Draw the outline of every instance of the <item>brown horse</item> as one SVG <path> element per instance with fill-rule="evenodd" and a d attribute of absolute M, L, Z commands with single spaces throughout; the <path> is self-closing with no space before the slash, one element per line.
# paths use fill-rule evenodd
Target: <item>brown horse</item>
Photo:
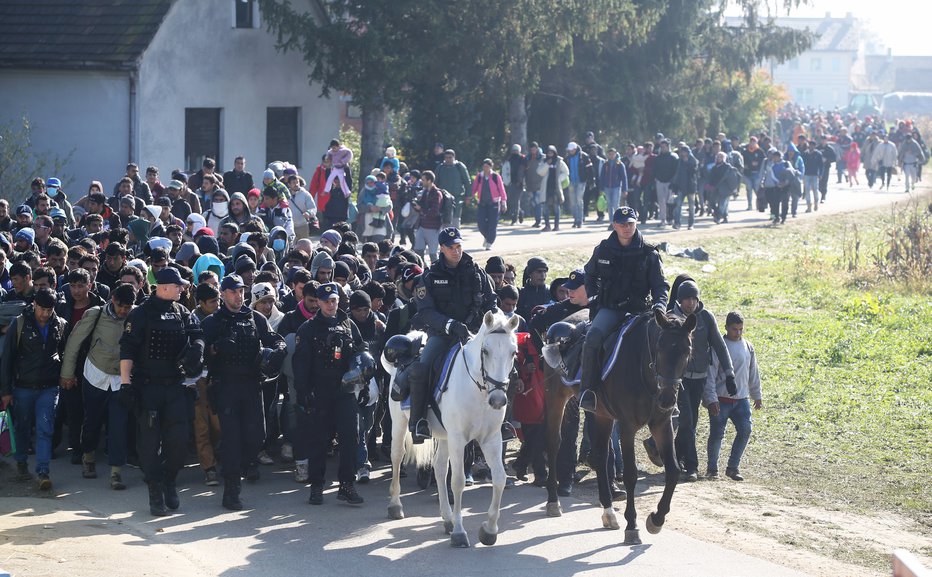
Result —
<path fill-rule="evenodd" d="M 590 461 L 596 469 L 600 503 L 603 508 L 602 521 L 605 528 L 620 529 L 613 509 L 608 471 L 609 442 L 614 420 L 618 420 L 624 466 L 623 479 L 627 494 L 625 544 L 640 544 L 634 501 L 637 472 L 634 447 L 636 433 L 647 424 L 660 452 L 665 466 L 665 487 L 656 511 L 648 516 L 646 526 L 649 533 L 657 534 L 663 526 L 680 473 L 674 450 L 674 436 L 671 417 L 691 349 L 691 334 L 696 325 L 696 316 L 691 315 L 685 319 L 655 311 L 652 317 L 637 320 L 624 336 L 617 361 L 598 391 L 598 411 L 595 415 L 595 428 L 591 444 Z M 546 512 L 549 517 L 561 516 L 562 512 L 557 495 L 556 459 L 561 441 L 561 426 L 567 400 L 578 392 L 578 386 L 570 387 L 564 385 L 558 372 L 545 365 L 549 475 L 547 480 L 548 498 Z M 574 315 L 567 320 L 577 320 Z"/>

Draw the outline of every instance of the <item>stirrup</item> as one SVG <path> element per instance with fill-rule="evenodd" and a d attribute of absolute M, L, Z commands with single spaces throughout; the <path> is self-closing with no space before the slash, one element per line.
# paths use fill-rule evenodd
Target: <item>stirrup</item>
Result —
<path fill-rule="evenodd" d="M 586 389 L 580 393 L 579 404 L 580 408 L 587 412 L 594 413 L 597 411 L 597 398 L 594 390 Z"/>
<path fill-rule="evenodd" d="M 512 440 L 516 438 L 516 431 L 513 425 L 507 421 L 503 421 L 501 429 L 502 441 L 505 442 Z"/>
<path fill-rule="evenodd" d="M 423 442 L 423 440 L 431 438 L 431 432 L 426 418 L 420 418 L 415 424 L 411 431 L 412 435 L 413 441 L 416 444 Z"/>

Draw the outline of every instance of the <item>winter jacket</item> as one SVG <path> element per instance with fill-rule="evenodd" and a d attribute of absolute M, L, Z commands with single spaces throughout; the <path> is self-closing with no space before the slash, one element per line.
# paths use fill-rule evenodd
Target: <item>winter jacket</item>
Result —
<path fill-rule="evenodd" d="M 823 169 L 823 161 L 821 152 L 815 148 L 811 148 L 800 155 L 804 163 L 805 168 L 804 175 L 807 176 L 820 176 Z"/>
<path fill-rule="evenodd" d="M 347 167 L 351 164 L 353 158 L 353 154 L 352 150 L 344 146 L 340 146 L 337 151 L 328 150 L 327 155 L 330 159 L 333 167 L 343 169 Z"/>
<path fill-rule="evenodd" d="M 897 165 L 898 155 L 898 151 L 896 145 L 890 141 L 878 143 L 873 154 L 873 161 L 877 169 L 878 168 L 891 168 Z"/>
<path fill-rule="evenodd" d="M 428 229 L 440 229 L 442 225 L 442 217 L 441 213 L 442 195 L 436 185 L 430 189 L 423 192 L 422 196 L 417 200 L 420 207 L 420 227 Z"/>
<path fill-rule="evenodd" d="M 569 182 L 569 169 L 567 165 L 561 157 L 556 156 L 556 173 L 558 182 L 556 187 L 558 198 L 552 199 L 561 203 L 564 201 L 563 192 L 563 183 Z M 540 203 L 548 202 L 547 193 L 548 183 L 550 170 L 548 161 L 545 157 L 537 169 L 537 174 L 541 177 L 538 193 L 537 202 Z"/>
<path fill-rule="evenodd" d="M 113 313 L 112 308 L 109 304 L 89 308 L 73 328 L 64 349 L 60 377 L 65 378 L 75 378 L 79 372 L 83 374 L 84 367 L 77 367 L 78 354 L 82 344 L 89 338 L 88 360 L 100 370 L 110 375 L 119 375 L 119 341 L 124 329 L 124 319 L 117 318 Z"/>
<path fill-rule="evenodd" d="M 490 173 L 489 182 L 489 187 L 493 204 L 496 203 L 507 202 L 507 196 L 502 177 L 494 171 Z M 471 192 L 471 198 L 478 203 L 481 199 L 481 193 L 483 186 L 484 175 L 480 172 L 475 178 L 472 183 Z"/>
<path fill-rule="evenodd" d="M 715 317 L 712 313 L 705 309 L 701 300 L 695 312 L 697 323 L 692 335 L 692 351 L 683 378 L 694 379 L 703 379 L 707 376 L 711 362 L 710 353 L 714 350 L 726 375 L 733 375 L 734 373 L 731 360 L 723 338 L 719 332 Z M 686 316 L 676 302 L 673 311 L 675 315 Z"/>
<path fill-rule="evenodd" d="M 678 194 L 685 195 L 696 194 L 698 186 L 698 160 L 690 152 L 686 159 L 677 159 L 676 169 L 671 184 L 671 189 Z"/>
<path fill-rule="evenodd" d="M 436 187 L 447 191 L 451 194 L 458 200 L 464 199 L 471 183 L 466 166 L 461 161 L 456 161 L 452 164 L 448 164 L 444 162 L 438 164 L 434 171 L 436 177 L 434 183 Z"/>
<path fill-rule="evenodd" d="M 904 165 L 909 164 L 923 164 L 925 160 L 925 156 L 919 143 L 913 139 L 908 139 L 903 141 L 899 147 L 898 159 L 900 164 Z"/>
<path fill-rule="evenodd" d="M 673 179 L 677 168 L 678 158 L 672 152 L 657 154 L 653 159 L 651 172 L 655 180 L 661 183 L 670 183 Z"/>
<path fill-rule="evenodd" d="M 3 353 L 0 357 L 0 397 L 11 394 L 13 388 L 43 389 L 58 386 L 61 367 L 61 354 L 64 348 L 68 322 L 53 313 L 47 323 L 47 336 L 44 340 L 35 322 L 35 314 L 33 306 L 29 306 L 9 326 L 7 336 L 3 344 Z"/>
<path fill-rule="evenodd" d="M 602 165 L 600 177 L 600 184 L 603 190 L 614 188 L 619 188 L 623 191 L 628 190 L 628 180 L 627 171 L 624 164 L 618 157 L 615 162 L 607 160 Z"/>

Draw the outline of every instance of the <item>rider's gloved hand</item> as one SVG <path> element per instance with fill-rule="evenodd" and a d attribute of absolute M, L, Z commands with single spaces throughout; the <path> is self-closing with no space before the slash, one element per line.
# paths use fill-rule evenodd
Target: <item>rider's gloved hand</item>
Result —
<path fill-rule="evenodd" d="M 461 343 L 465 343 L 469 338 L 470 334 L 468 329 L 465 324 L 457 321 L 453 321 L 450 326 L 449 330 L 449 334 L 454 337 L 458 339 Z"/>

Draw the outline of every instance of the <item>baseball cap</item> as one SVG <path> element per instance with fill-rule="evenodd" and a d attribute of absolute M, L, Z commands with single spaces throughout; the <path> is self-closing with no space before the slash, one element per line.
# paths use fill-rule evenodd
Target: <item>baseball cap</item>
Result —
<path fill-rule="evenodd" d="M 51 188 L 60 189 L 62 186 L 60 179 L 52 177 L 47 180 L 46 184 L 47 188 Z"/>
<path fill-rule="evenodd" d="M 174 179 L 172 180 L 171 180 L 167 188 L 172 189 L 179 190 L 183 189 L 183 185 L 181 181 Z"/>
<path fill-rule="evenodd" d="M 222 281 L 220 286 L 221 290 L 234 290 L 245 287 L 243 280 L 239 275 L 235 274 L 231 274 L 224 277 Z"/>
<path fill-rule="evenodd" d="M 423 273 L 423 269 L 419 266 L 412 263 L 405 266 L 401 273 L 402 282 L 406 282 L 415 278 Z"/>
<path fill-rule="evenodd" d="M 455 244 L 461 244 L 463 241 L 459 230 L 455 227 L 446 227 L 439 232 L 438 237 L 439 243 L 445 246 L 449 247 Z"/>
<path fill-rule="evenodd" d="M 323 284 L 316 290 L 317 298 L 326 300 L 333 298 L 339 298 L 340 294 L 340 287 L 335 283 L 331 282 Z"/>
<path fill-rule="evenodd" d="M 18 206 L 15 212 L 15 215 L 18 216 L 22 214 L 25 214 L 32 215 L 32 210 L 28 205 L 24 204 L 23 204 L 19 206 Z"/>
<path fill-rule="evenodd" d="M 638 218 L 638 214 L 637 211 L 630 207 L 624 206 L 615 210 L 613 217 L 613 222 L 621 224 L 632 222 L 637 222 Z"/>
<path fill-rule="evenodd" d="M 256 283 L 251 287 L 252 301 L 254 303 L 264 298 L 277 298 L 277 294 L 272 284 L 265 282 Z"/>
<path fill-rule="evenodd" d="M 566 281 L 562 286 L 568 290 L 574 290 L 585 284 L 585 273 L 583 269 L 577 269 L 570 273 L 569 277 Z"/>
<path fill-rule="evenodd" d="M 182 279 L 177 269 L 169 266 L 159 271 L 155 274 L 155 278 L 158 285 L 164 285 L 173 284 L 183 286 L 191 284 L 183 279 Z"/>

